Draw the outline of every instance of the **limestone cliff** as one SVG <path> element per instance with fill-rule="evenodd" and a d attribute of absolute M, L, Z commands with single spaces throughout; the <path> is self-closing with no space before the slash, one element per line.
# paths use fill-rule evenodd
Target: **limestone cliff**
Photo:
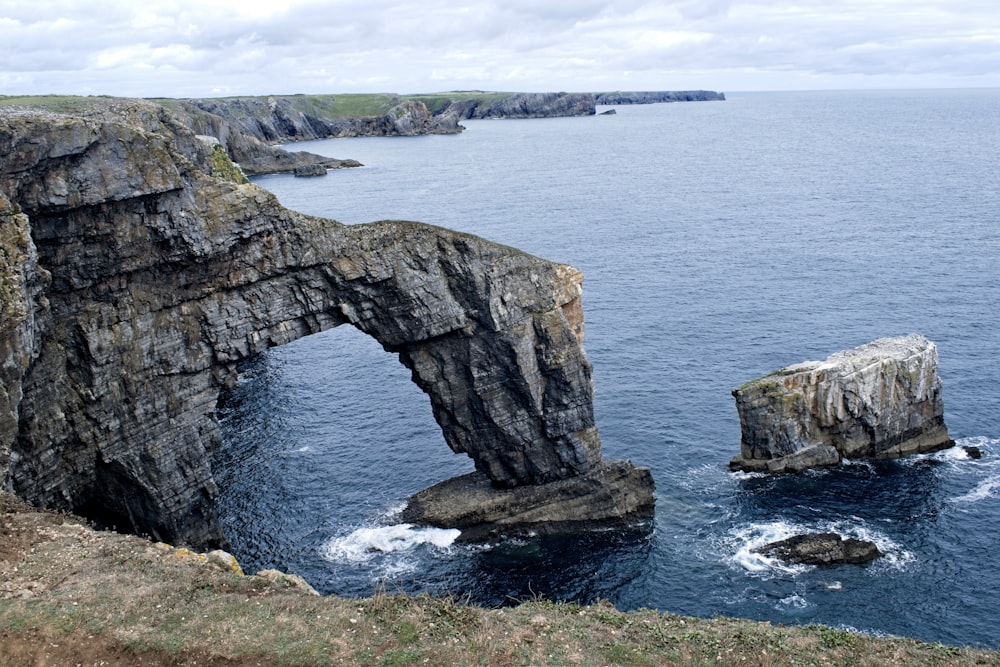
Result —
<path fill-rule="evenodd" d="M 103 100 L 84 114 L 66 115 L 29 110 L 0 109 L 0 211 L 4 319 L 0 327 L 0 480 L 21 496 L 43 506 L 70 510 L 164 540 L 203 546 L 224 542 L 212 505 L 216 491 L 207 456 L 220 443 L 214 410 L 221 390 L 236 381 L 235 364 L 250 355 L 333 326 L 350 323 L 374 337 L 411 369 L 414 380 L 428 395 L 448 446 L 473 458 L 479 471 L 498 487 L 534 485 L 585 475 L 602 460 L 593 414 L 591 369 L 582 349 L 581 273 L 472 236 L 417 223 L 386 221 L 353 227 L 288 211 L 261 187 L 211 175 L 215 150 L 161 105 L 124 100 Z M 652 481 L 638 491 L 652 505 Z"/>
<path fill-rule="evenodd" d="M 462 128 L 454 117 L 434 117 L 422 102 L 387 95 L 378 112 L 365 113 L 355 116 L 339 116 L 322 102 L 335 96 L 287 96 L 282 97 L 245 97 L 208 99 L 162 100 L 194 132 L 218 137 L 234 160 L 250 174 L 295 170 L 295 168 L 319 163 L 329 168 L 357 166 L 357 161 L 326 158 L 308 153 L 284 151 L 271 144 L 307 140 L 361 136 L 410 136 L 420 134 L 448 134 L 461 132 Z"/>
<path fill-rule="evenodd" d="M 725 101 L 725 94 L 713 91 L 695 90 L 697 91 L 635 91 L 625 92 L 619 91 L 598 93 L 594 96 L 598 105 L 620 105 L 704 101 Z"/>
<path fill-rule="evenodd" d="M 157 101 L 169 108 L 195 133 L 217 137 L 233 159 L 249 174 L 289 171 L 321 165 L 330 168 L 358 166 L 357 161 L 328 158 L 308 153 L 281 150 L 273 144 L 318 139 L 363 136 L 401 136 L 460 133 L 464 128 L 458 121 L 470 119 L 539 118 L 595 115 L 597 104 L 643 104 L 661 102 L 724 100 L 724 95 L 710 91 L 666 91 L 599 93 L 489 93 L 478 90 L 423 95 L 403 96 L 392 94 L 358 95 L 305 95 L 164 100 Z"/>
<path fill-rule="evenodd" d="M 733 391 L 741 423 L 742 435 L 741 454 L 730 463 L 733 469 L 779 471 L 838 464 L 842 458 L 889 458 L 952 446 L 943 418 L 943 401 L 936 346 L 921 335 L 912 335 L 880 339 L 854 349 L 835 353 L 822 362 L 809 361 L 790 366 L 746 384 Z"/>
<path fill-rule="evenodd" d="M 540 118 L 594 115 L 596 111 L 594 97 L 591 93 L 515 93 L 497 98 L 493 96 L 479 96 L 459 97 L 438 113 L 443 117 L 454 117 L 459 119 Z"/>

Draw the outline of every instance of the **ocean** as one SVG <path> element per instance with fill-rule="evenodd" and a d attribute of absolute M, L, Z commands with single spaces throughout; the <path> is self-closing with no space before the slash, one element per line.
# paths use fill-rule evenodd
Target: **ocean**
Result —
<path fill-rule="evenodd" d="M 963 645 L 1000 646 L 1000 571 L 992 568 L 1000 539 L 1000 90 L 729 93 L 727 101 L 616 107 L 617 115 L 533 120 L 466 121 L 462 135 L 328 140 L 288 146 L 366 164 L 313 179 L 276 175 L 254 178 L 290 208 L 354 224 L 383 219 L 417 220 L 468 232 L 583 270 L 587 352 L 594 369 L 596 416 L 606 458 L 627 458 L 650 467 L 657 485 L 656 519 L 648 530 L 614 531 L 466 546 L 444 531 L 395 525 L 393 517 L 411 493 L 473 468 L 470 459 L 449 451 L 431 415 L 430 404 L 395 357 L 352 327 L 340 327 L 269 351 L 243 364 L 239 389 L 218 409 L 226 443 L 214 461 L 222 518 L 234 552 L 248 572 L 272 567 L 300 574 L 325 595 L 366 596 L 378 590 L 445 595 L 492 607 L 537 597 L 585 603 L 606 599 L 621 609 L 650 608 L 704 617 L 722 615 L 798 624 L 812 623 Z M 739 450 L 740 430 L 731 389 L 770 371 L 884 337 L 915 332 L 938 344 L 947 426 L 958 444 L 981 447 L 983 458 L 970 459 L 961 447 L 895 461 L 862 462 L 796 475 L 732 474 L 726 464 Z M 866 566 L 787 566 L 752 552 L 752 547 L 802 531 L 819 530 L 873 540 L 887 556 Z"/>

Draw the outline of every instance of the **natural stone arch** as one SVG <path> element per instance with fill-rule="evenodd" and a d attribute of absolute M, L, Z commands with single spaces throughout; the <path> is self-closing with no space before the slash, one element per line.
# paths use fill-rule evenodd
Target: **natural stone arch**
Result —
<path fill-rule="evenodd" d="M 212 504 L 216 492 L 206 454 L 220 443 L 214 412 L 220 391 L 234 381 L 237 361 L 262 350 L 340 324 L 353 324 L 396 353 L 429 398 L 446 440 L 455 451 L 467 453 L 496 486 L 534 485 L 584 475 L 600 461 L 600 444 L 593 417 L 591 369 L 582 349 L 581 273 L 469 235 L 417 223 L 389 221 L 351 227 L 287 211 L 264 189 L 210 177 L 211 149 L 160 108 L 139 103 L 117 104 L 81 118 L 15 113 L 0 118 L 0 191 L 28 215 L 34 246 L 13 267 L 25 277 L 19 289 L 30 317 L 18 321 L 19 334 L 5 338 L 4 388 L 11 399 L 0 419 L 0 433 L 15 433 L 0 445 L 0 472 L 7 486 L 39 505 L 89 512 L 160 539 L 203 545 L 224 541 Z M 23 214 L 7 217 L 27 228 Z"/>
<path fill-rule="evenodd" d="M 324 262 L 226 292 L 226 299 L 214 296 L 197 305 L 201 317 L 218 324 L 209 327 L 208 343 L 230 371 L 233 362 L 259 351 L 335 325 L 350 323 L 374 338 L 411 370 L 413 380 L 429 395 L 435 416 L 451 449 L 469 454 L 479 468 L 501 487 L 543 483 L 583 473 L 600 460 L 600 445 L 593 419 L 591 370 L 582 349 L 581 273 L 570 267 L 546 262 L 516 250 L 467 235 L 417 223 L 390 221 L 350 227 L 337 226 Z M 313 219 L 309 224 L 336 225 Z"/>

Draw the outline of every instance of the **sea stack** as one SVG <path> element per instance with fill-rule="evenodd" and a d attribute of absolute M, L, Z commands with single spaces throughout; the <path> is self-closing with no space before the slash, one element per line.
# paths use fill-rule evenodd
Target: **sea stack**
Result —
<path fill-rule="evenodd" d="M 890 458 L 947 448 L 954 444 L 944 423 L 942 391 L 936 346 L 920 334 L 880 339 L 851 350 L 837 352 L 821 362 L 807 360 L 746 383 L 733 391 L 740 419 L 742 435 L 741 452 L 729 465 L 734 470 L 775 472 L 804 470 L 813 467 L 835 465 L 845 458 Z"/>

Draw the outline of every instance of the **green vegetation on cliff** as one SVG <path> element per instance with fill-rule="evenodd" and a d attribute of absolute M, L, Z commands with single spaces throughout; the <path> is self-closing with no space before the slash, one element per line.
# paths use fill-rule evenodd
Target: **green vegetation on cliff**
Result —
<path fill-rule="evenodd" d="M 212 145 L 211 166 L 211 175 L 238 184 L 248 184 L 249 180 L 241 168 L 232 161 L 225 148 L 219 144 Z"/>
<path fill-rule="evenodd" d="M 104 103 L 111 98 L 105 97 L 54 95 L 40 95 L 14 96 L 0 95 L 0 107 L 29 107 L 59 113 L 71 113 L 85 111 L 96 102 Z"/>

